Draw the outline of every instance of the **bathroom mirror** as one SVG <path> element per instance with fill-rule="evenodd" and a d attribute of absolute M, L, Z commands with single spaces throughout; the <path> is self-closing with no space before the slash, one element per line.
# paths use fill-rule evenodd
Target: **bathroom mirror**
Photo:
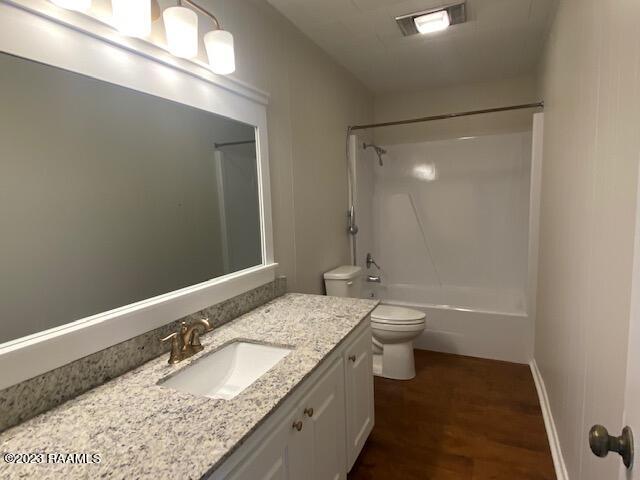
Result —
<path fill-rule="evenodd" d="M 0 222 L 0 344 L 264 263 L 255 127 L 189 106 L 7 54 L 0 54 Z"/>

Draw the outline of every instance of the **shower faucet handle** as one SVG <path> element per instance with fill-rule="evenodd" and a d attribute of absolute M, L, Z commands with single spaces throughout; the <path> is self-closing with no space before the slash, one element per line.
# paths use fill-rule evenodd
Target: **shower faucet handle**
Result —
<path fill-rule="evenodd" d="M 371 265 L 375 265 L 378 270 L 380 270 L 380 266 L 376 263 L 371 253 L 367 253 L 366 260 L 366 264 L 367 268 L 371 268 Z"/>

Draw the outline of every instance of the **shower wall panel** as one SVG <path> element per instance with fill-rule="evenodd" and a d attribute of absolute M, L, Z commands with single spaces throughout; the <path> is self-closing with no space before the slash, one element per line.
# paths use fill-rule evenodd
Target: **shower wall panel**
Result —
<path fill-rule="evenodd" d="M 373 210 L 361 209 L 360 225 L 364 230 L 358 241 L 373 253 L 382 268 L 383 284 L 393 290 L 404 287 L 412 292 L 429 291 L 429 299 L 421 298 L 419 292 L 413 302 L 450 305 L 451 290 L 470 292 L 469 298 L 495 298 L 495 305 L 476 306 L 484 310 L 503 311 L 507 302 L 509 313 L 526 311 L 527 263 L 531 153 L 531 131 L 447 140 L 383 146 L 388 152 L 382 166 L 360 149 L 358 159 L 359 205 L 365 205 L 368 198 Z M 370 222 L 372 238 L 367 240 Z M 439 298 L 434 298 L 433 292 L 442 292 Z M 474 309 L 473 305 L 454 305 Z M 367 253 L 361 250 L 359 257 Z"/>

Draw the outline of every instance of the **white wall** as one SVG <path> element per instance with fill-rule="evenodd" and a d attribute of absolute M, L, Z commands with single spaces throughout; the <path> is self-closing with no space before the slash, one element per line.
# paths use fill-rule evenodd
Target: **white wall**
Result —
<path fill-rule="evenodd" d="M 588 428 L 595 423 L 606 425 L 610 432 L 621 432 L 624 394 L 637 177 L 640 144 L 638 132 L 640 109 L 639 93 L 640 43 L 637 26 L 640 15 L 640 3 L 634 0 L 563 0 L 560 5 L 541 68 L 542 91 L 546 106 L 540 229 L 540 251 L 535 356 L 544 380 L 569 477 L 576 480 L 614 479 L 621 459 L 615 454 L 599 460 L 589 452 L 587 441 Z"/>
<path fill-rule="evenodd" d="M 451 87 L 435 88 L 422 91 L 377 95 L 375 99 L 375 122 L 382 122 L 414 118 L 433 115 L 536 102 L 538 99 L 535 76 L 527 76 L 499 81 L 459 85 Z M 521 110 L 444 120 L 433 122 L 376 129 L 374 133 L 376 142 L 383 144 L 407 143 L 501 133 L 531 131 L 533 110 Z"/>
<path fill-rule="evenodd" d="M 320 294 L 323 290 L 322 273 L 341 264 L 349 263 L 349 241 L 346 231 L 346 213 L 348 201 L 345 146 L 347 125 L 372 120 L 372 97 L 365 87 L 315 45 L 263 0 L 201 0 L 219 16 L 226 28 L 234 34 L 236 43 L 237 71 L 234 76 L 269 92 L 271 96 L 268 112 L 275 252 L 275 260 L 281 264 L 280 273 L 288 275 L 289 290 Z"/>

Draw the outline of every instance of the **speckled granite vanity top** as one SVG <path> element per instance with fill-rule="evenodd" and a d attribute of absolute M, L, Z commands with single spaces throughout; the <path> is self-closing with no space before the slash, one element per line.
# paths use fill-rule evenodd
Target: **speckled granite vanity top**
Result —
<path fill-rule="evenodd" d="M 0 453 L 96 453 L 100 455 L 100 463 L 86 464 L 38 464 L 24 465 L 10 464 L 0 459 L 0 478 L 74 479 L 79 478 L 162 478 L 199 479 L 209 474 L 227 458 L 263 421 L 375 307 L 376 301 L 294 294 L 288 294 L 262 306 L 202 337 L 204 351 L 175 366 L 168 365 L 165 355 L 28 421 L 0 434 Z M 235 339 L 291 346 L 295 349 L 272 369 L 232 400 L 219 400 L 191 395 L 157 385 L 160 380 Z"/>

